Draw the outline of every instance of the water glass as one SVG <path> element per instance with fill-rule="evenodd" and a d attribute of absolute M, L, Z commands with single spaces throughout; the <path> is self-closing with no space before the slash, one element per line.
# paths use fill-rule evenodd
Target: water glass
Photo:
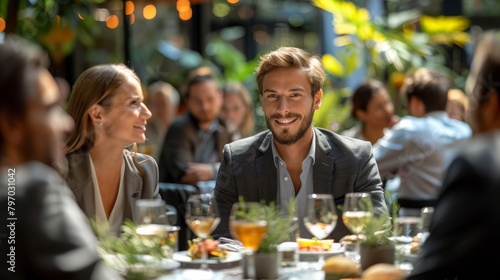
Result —
<path fill-rule="evenodd" d="M 434 211 L 434 207 L 425 207 L 421 209 L 421 231 L 422 233 L 420 239 L 420 247 L 424 243 L 426 239 L 429 234 L 429 229 L 432 218 Z"/>

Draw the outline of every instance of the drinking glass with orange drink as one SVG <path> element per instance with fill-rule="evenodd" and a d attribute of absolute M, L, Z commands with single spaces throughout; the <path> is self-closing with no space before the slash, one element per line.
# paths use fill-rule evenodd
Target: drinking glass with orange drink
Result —
<path fill-rule="evenodd" d="M 261 242 L 267 232 L 267 222 L 265 219 L 265 210 L 258 202 L 240 202 L 234 204 L 231 211 L 229 223 L 230 231 L 233 237 L 241 241 L 244 247 L 254 252 L 258 250 Z"/>

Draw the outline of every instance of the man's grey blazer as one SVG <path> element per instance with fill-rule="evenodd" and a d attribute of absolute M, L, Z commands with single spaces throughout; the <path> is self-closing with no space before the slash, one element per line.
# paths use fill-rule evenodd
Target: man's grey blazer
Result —
<path fill-rule="evenodd" d="M 231 237 L 228 226 L 230 211 L 233 204 L 238 201 L 238 197 L 242 196 L 245 201 L 265 201 L 268 205 L 271 201 L 277 202 L 278 193 L 277 189 L 277 171 L 273 161 L 272 146 L 272 133 L 268 130 L 251 137 L 239 140 L 224 146 L 223 159 L 218 174 L 214 193 L 219 207 L 221 218 L 220 224 L 214 232 L 214 237 L 224 236 Z M 323 128 L 313 128 L 316 136 L 316 146 L 315 163 L 313 167 L 313 193 L 321 193 L 332 194 L 337 205 L 343 205 L 344 195 L 349 192 L 371 192 L 376 213 L 388 213 L 377 165 L 372 153 L 371 145 L 369 142 L 339 135 Z M 338 209 L 339 218 L 335 229 L 329 237 L 337 240 L 350 233 L 341 220 L 341 213 Z"/>

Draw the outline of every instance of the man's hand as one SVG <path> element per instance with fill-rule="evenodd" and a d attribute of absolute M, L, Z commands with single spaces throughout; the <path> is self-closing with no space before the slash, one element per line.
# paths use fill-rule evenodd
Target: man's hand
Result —
<path fill-rule="evenodd" d="M 196 186 L 199 181 L 205 181 L 212 180 L 214 176 L 213 171 L 212 164 L 202 163 L 188 163 L 188 166 L 185 173 L 181 179 L 182 182 L 188 184 L 195 186 Z"/>

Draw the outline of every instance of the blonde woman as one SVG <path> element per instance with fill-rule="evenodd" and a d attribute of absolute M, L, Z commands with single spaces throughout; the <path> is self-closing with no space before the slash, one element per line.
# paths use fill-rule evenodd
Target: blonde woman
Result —
<path fill-rule="evenodd" d="M 135 200 L 143 198 L 152 199 L 160 199 L 158 192 L 158 168 L 154 159 L 150 156 L 129 151 L 127 147 L 132 144 L 144 142 L 147 120 L 151 117 L 151 113 L 143 102 L 144 96 L 139 78 L 132 70 L 121 64 L 107 64 L 92 67 L 83 72 L 74 85 L 69 101 L 68 113 L 75 120 L 75 128 L 69 137 L 67 145 L 68 149 L 66 156 L 68 163 L 66 179 L 76 198 L 79 205 L 88 217 L 101 222 L 108 222 L 111 233 L 118 234 L 123 221 L 128 218 L 133 220 L 134 214 Z"/>
<path fill-rule="evenodd" d="M 234 131 L 235 133 L 233 139 L 234 140 L 251 136 L 255 134 L 255 118 L 253 112 L 253 101 L 249 92 L 245 86 L 239 83 L 233 82 L 226 85 L 223 91 L 224 98 L 221 116 Z"/>

